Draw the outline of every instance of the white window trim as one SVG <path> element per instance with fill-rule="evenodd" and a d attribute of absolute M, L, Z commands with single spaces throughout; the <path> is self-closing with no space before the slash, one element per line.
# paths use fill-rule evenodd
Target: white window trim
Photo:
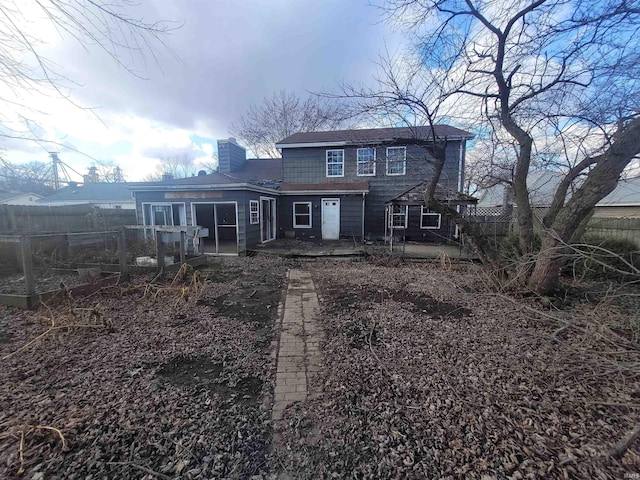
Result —
<path fill-rule="evenodd" d="M 312 228 L 312 202 L 293 202 L 293 228 L 305 228 L 309 229 Z M 308 205 L 309 209 L 309 224 L 307 225 L 298 225 L 296 221 L 296 205 Z"/>
<path fill-rule="evenodd" d="M 392 205 L 389 212 L 388 221 L 388 227 L 391 228 L 402 228 L 407 229 L 408 223 L 408 206 L 406 205 L 398 205 L 400 208 L 404 210 L 404 225 L 403 227 L 399 226 L 394 226 L 393 224 L 393 220 L 394 216 L 401 215 L 403 214 L 401 213 L 393 213 L 393 207 Z"/>
<path fill-rule="evenodd" d="M 440 213 L 428 211 L 428 209 L 423 205 L 422 207 L 421 205 L 420 227 L 422 229 L 440 229 L 441 227 L 441 215 Z M 424 226 L 423 222 L 423 218 L 426 216 L 434 216 L 432 215 L 437 215 L 438 221 L 437 227 L 431 226 Z"/>
<path fill-rule="evenodd" d="M 387 147 L 386 152 L 387 153 L 386 160 L 386 175 L 389 176 L 397 176 L 406 175 L 406 146 L 403 146 L 399 147 Z M 404 153 L 403 165 L 403 169 L 402 173 L 389 173 L 389 150 L 391 149 L 403 149 Z"/>
<path fill-rule="evenodd" d="M 154 223 L 147 223 L 152 222 L 153 218 L 150 219 L 146 218 L 145 211 L 145 205 L 149 205 L 151 210 L 153 206 L 168 206 L 172 208 L 173 205 L 178 205 L 183 208 L 179 211 L 180 220 L 180 224 L 178 225 L 173 224 L 173 216 L 171 226 L 182 226 L 187 225 L 186 212 L 186 202 L 141 202 L 142 207 L 143 221 L 143 225 L 150 227 L 159 226 Z"/>
<path fill-rule="evenodd" d="M 250 224 L 254 225 L 260 223 L 260 205 L 259 201 L 255 200 L 250 200 Z M 255 206 L 255 211 L 253 210 L 254 208 Z M 255 215 L 255 220 L 254 217 L 254 213 Z"/>
<path fill-rule="evenodd" d="M 376 174 L 376 168 L 377 164 L 376 159 L 377 152 L 376 148 L 359 148 L 357 149 L 357 153 L 356 172 L 357 176 L 375 176 Z M 362 150 L 373 150 L 373 173 L 367 174 L 360 174 L 359 171 L 359 167 L 360 163 L 366 164 L 370 163 L 368 161 L 366 162 L 360 162 L 359 156 L 359 152 Z"/>
<path fill-rule="evenodd" d="M 345 156 L 344 149 L 327 149 L 325 156 L 325 174 L 327 178 L 335 178 L 344 177 L 345 169 Z M 342 175 L 329 175 L 329 152 L 342 152 Z M 332 165 L 337 165 L 337 163 L 332 163 Z"/>

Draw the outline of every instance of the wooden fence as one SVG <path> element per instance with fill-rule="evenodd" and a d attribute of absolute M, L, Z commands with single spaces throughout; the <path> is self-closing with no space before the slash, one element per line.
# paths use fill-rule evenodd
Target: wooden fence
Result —
<path fill-rule="evenodd" d="M 56 233 L 69 233 L 110 230 L 129 224 L 136 224 L 135 210 L 121 209 L 104 209 L 86 205 L 54 206 L 30 206 L 0 205 L 0 234 L 33 234 Z"/>
<path fill-rule="evenodd" d="M 608 237 L 628 240 L 633 242 L 640 248 L 640 218 L 601 218 L 595 217 L 590 220 L 585 233 L 589 235 L 595 235 L 603 237 Z"/>

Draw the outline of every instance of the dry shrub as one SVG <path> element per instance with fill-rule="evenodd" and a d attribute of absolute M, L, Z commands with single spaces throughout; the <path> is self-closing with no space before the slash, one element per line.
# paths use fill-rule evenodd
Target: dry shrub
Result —
<path fill-rule="evenodd" d="M 640 270 L 640 252 L 636 244 L 630 240 L 595 236 L 586 236 L 581 243 L 572 245 L 572 260 L 567 267 L 567 273 L 579 278 L 591 280 L 600 280 L 604 279 L 630 281 L 639 278 Z"/>

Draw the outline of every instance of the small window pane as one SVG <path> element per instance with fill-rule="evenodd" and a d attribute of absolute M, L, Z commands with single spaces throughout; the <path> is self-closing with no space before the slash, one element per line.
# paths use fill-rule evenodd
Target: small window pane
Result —
<path fill-rule="evenodd" d="M 326 155 L 326 174 L 328 177 L 337 176 L 344 176 L 344 150 L 327 150 Z"/>
<path fill-rule="evenodd" d="M 307 202 L 302 203 L 293 203 L 293 223 L 294 228 L 311 228 L 311 203 Z"/>
<path fill-rule="evenodd" d="M 398 228 L 407 228 L 407 205 L 393 205 L 391 210 L 391 214 L 389 218 L 389 227 Z"/>
<path fill-rule="evenodd" d="M 406 147 L 388 147 L 387 150 L 387 175 L 404 175 L 406 171 Z"/>
<path fill-rule="evenodd" d="M 362 176 L 375 175 L 375 148 L 363 148 L 357 150 L 357 175 Z"/>
<path fill-rule="evenodd" d="M 439 229 L 441 225 L 441 216 L 439 213 L 433 212 L 429 210 L 422 206 L 421 213 L 421 220 L 420 227 L 423 229 Z"/>
<path fill-rule="evenodd" d="M 251 199 L 250 204 L 250 223 L 253 224 L 258 224 L 260 220 L 259 219 L 259 202 Z"/>

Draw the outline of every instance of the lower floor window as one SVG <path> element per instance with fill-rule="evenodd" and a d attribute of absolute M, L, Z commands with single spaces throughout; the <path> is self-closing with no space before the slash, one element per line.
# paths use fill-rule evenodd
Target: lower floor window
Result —
<path fill-rule="evenodd" d="M 388 220 L 389 228 L 407 228 L 407 205 L 392 205 L 390 210 L 390 214 Z"/>
<path fill-rule="evenodd" d="M 255 200 L 251 200 L 250 203 L 250 224 L 257 224 L 260 222 L 259 211 L 259 202 Z"/>
<path fill-rule="evenodd" d="M 441 225 L 441 214 L 431 211 L 424 206 L 421 206 L 421 214 L 420 229 L 439 229 Z"/>
<path fill-rule="evenodd" d="M 312 211 L 311 202 L 293 202 L 293 228 L 311 228 L 312 224 L 311 211 Z"/>
<path fill-rule="evenodd" d="M 185 205 L 182 203 L 166 204 L 168 203 L 143 203 L 143 214 L 144 224 L 148 226 L 169 226 L 186 225 Z"/>

